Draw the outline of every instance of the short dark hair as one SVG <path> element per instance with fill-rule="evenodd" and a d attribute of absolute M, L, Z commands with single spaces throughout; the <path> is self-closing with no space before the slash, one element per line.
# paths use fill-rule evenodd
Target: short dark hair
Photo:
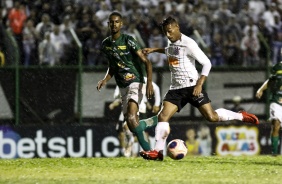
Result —
<path fill-rule="evenodd" d="M 109 19 L 111 16 L 117 16 L 121 18 L 122 19 L 123 18 L 121 14 L 118 12 L 115 11 L 113 12 L 109 15 Z"/>
<path fill-rule="evenodd" d="M 177 23 L 177 20 L 171 16 L 170 16 L 166 18 L 162 21 L 161 26 L 163 28 L 168 25 L 174 23 L 178 24 Z"/>

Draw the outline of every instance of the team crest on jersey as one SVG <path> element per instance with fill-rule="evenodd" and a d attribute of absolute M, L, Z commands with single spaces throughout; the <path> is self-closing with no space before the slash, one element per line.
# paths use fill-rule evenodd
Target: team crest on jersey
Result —
<path fill-rule="evenodd" d="M 180 48 L 178 47 L 173 47 L 174 52 L 172 53 L 175 55 L 179 55 Z"/>
<path fill-rule="evenodd" d="M 130 73 L 127 73 L 123 76 L 126 81 L 134 80 L 136 77 L 135 75 Z"/>
<path fill-rule="evenodd" d="M 121 68 L 125 68 L 125 64 L 121 61 L 119 61 L 117 65 Z"/>

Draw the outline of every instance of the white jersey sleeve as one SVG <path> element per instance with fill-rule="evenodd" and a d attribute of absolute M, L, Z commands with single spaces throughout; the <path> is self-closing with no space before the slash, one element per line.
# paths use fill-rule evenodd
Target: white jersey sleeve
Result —
<path fill-rule="evenodd" d="M 209 59 L 202 50 L 201 50 L 196 42 L 193 43 L 194 39 L 189 46 L 188 44 L 188 49 L 189 49 L 191 54 L 194 58 L 196 60 L 203 66 L 201 73 L 201 75 L 208 76 L 212 65 L 211 64 L 210 60 Z"/>

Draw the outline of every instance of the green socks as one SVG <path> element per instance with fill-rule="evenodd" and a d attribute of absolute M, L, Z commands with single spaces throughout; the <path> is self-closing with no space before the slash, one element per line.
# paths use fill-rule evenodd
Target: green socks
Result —
<path fill-rule="evenodd" d="M 144 131 L 145 127 L 143 123 L 142 125 L 140 122 L 139 126 L 134 129 L 134 132 L 137 138 L 139 143 L 144 151 L 149 151 L 150 149 L 150 145 L 147 139 L 145 139 L 145 133 Z"/>
<path fill-rule="evenodd" d="M 278 154 L 278 145 L 279 137 L 277 136 L 278 137 L 273 137 L 272 135 L 271 140 L 272 155 L 273 154 Z"/>
<path fill-rule="evenodd" d="M 153 117 L 146 119 L 140 120 L 139 122 L 139 126 L 137 126 L 134 130 L 134 132 L 137 138 L 139 143 L 144 151 L 148 151 L 151 150 L 150 145 L 147 139 L 146 135 L 147 134 L 143 131 L 146 130 L 146 129 L 156 125 L 158 122 L 158 116 L 153 116 Z"/>
<path fill-rule="evenodd" d="M 158 116 L 156 115 L 147 119 L 143 119 L 139 121 L 139 124 L 145 126 L 145 129 L 149 128 L 153 126 L 157 125 L 158 121 Z"/>

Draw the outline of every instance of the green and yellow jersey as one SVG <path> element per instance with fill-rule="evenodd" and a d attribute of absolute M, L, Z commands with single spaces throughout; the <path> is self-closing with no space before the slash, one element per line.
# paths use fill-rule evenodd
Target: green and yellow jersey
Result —
<path fill-rule="evenodd" d="M 102 51 L 108 60 L 108 64 L 110 68 L 111 68 L 115 71 L 114 75 L 117 85 L 121 88 L 125 88 L 133 82 L 137 82 L 144 83 L 144 63 L 141 62 L 136 52 L 141 49 L 140 45 L 131 35 L 121 34 L 117 40 L 113 41 L 111 36 L 110 36 L 103 40 L 102 45 Z"/>
<path fill-rule="evenodd" d="M 271 76 L 269 80 L 270 88 L 270 101 L 278 104 L 282 105 L 282 75 L 275 75 Z"/>

